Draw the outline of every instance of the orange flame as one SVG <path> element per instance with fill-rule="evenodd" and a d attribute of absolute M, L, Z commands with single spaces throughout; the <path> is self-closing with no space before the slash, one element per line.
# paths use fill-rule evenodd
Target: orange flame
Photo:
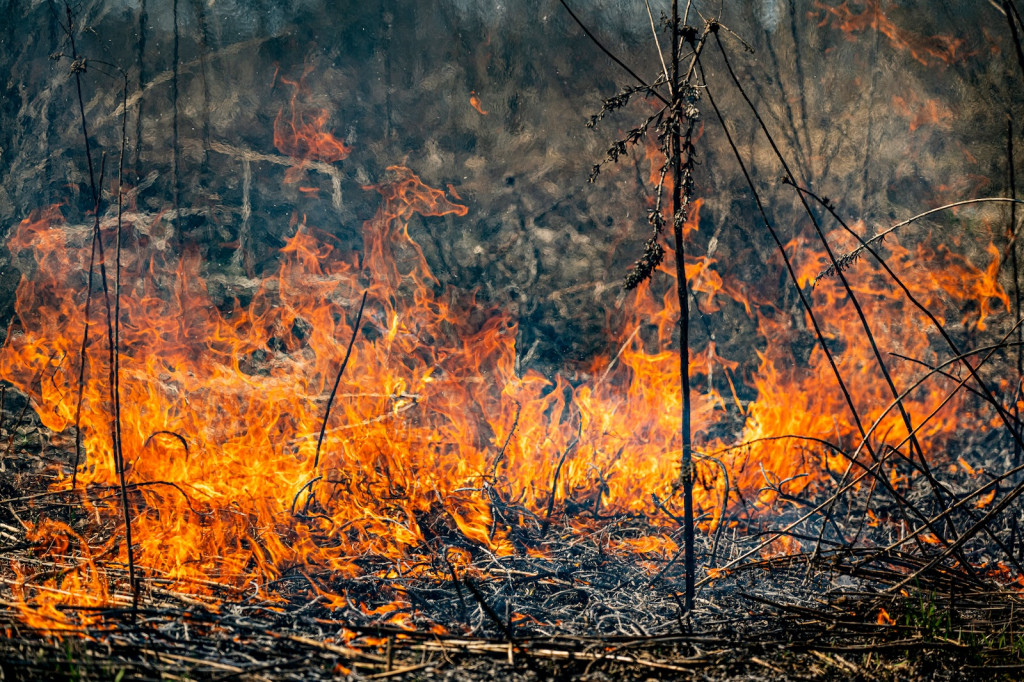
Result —
<path fill-rule="evenodd" d="M 939 129 L 948 130 L 951 126 L 953 115 L 952 111 L 935 99 L 928 99 L 922 103 L 915 93 L 910 93 L 907 98 L 893 94 L 892 100 L 894 105 L 909 121 L 909 128 L 912 133 L 922 126 L 934 126 Z"/>
<path fill-rule="evenodd" d="M 274 145 L 280 152 L 293 158 L 297 163 L 286 171 L 285 181 L 291 183 L 297 182 L 300 178 L 304 167 L 309 161 L 317 161 L 330 164 L 347 158 L 351 150 L 343 141 L 325 129 L 331 116 L 327 109 L 314 106 L 306 102 L 300 102 L 300 98 L 309 99 L 304 84 L 305 77 L 312 71 L 309 67 L 298 82 L 282 77 L 281 82 L 293 88 L 290 100 L 290 115 L 285 115 L 284 110 L 280 111 L 274 121 Z M 301 188 L 305 193 L 308 188 Z"/>
<path fill-rule="evenodd" d="M 966 43 L 964 39 L 946 35 L 922 36 L 902 28 L 889 19 L 882 9 L 879 0 L 862 0 L 863 10 L 859 13 L 850 8 L 850 0 L 845 0 L 841 4 L 833 6 L 816 1 L 813 5 L 824 13 L 819 26 L 832 22 L 834 27 L 850 35 L 870 30 L 879 31 L 888 38 L 891 46 L 897 49 L 908 51 L 915 60 L 926 66 L 935 63 L 951 64 L 967 55 L 959 54 Z"/>
<path fill-rule="evenodd" d="M 776 556 L 790 555 L 798 553 L 802 550 L 799 540 L 787 535 L 781 535 L 772 540 L 773 541 L 760 552 L 761 556 L 766 559 Z"/>
<path fill-rule="evenodd" d="M 475 92 L 472 92 L 469 100 L 471 105 L 476 111 L 482 115 L 487 115 L 490 113 L 483 109 L 481 100 Z"/>

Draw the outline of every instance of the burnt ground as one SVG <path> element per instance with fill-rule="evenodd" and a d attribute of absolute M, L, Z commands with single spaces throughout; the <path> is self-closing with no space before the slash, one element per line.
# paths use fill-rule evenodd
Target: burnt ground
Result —
<path fill-rule="evenodd" d="M 481 680 L 501 678 L 512 680 L 577 679 L 602 680 L 692 679 L 713 680 L 811 679 L 972 680 L 985 673 L 995 679 L 1018 679 L 1022 668 L 1018 650 L 998 645 L 998 639 L 979 635 L 946 637 L 943 631 L 914 624 L 882 627 L 865 622 L 860 605 L 847 604 L 841 616 L 823 611 L 782 607 L 757 609 L 754 601 L 738 597 L 740 616 L 710 620 L 694 632 L 643 637 L 523 636 L 510 639 L 429 635 L 366 627 L 348 647 L 322 640 L 327 620 L 321 619 L 319 625 L 273 623 L 250 617 L 183 617 L 166 608 L 140 610 L 145 626 L 118 625 L 114 633 L 53 643 L 31 632 L 17 631 L 3 645 L 5 679 L 197 679 L 306 680 L 329 679 Z M 804 621 L 789 623 L 795 610 Z"/>
<path fill-rule="evenodd" d="M 15 608 L 21 584 L 51 577 L 75 563 L 50 564 L 42 546 L 27 537 L 27 523 L 46 515 L 67 520 L 84 538 L 112 531 L 74 514 L 76 494 L 46 492 L 47 477 L 72 461 L 73 437 L 49 435 L 13 389 L 7 389 L 0 445 L 4 446 L 0 487 L 0 628 L 0 671 L 3 679 L 132 680 L 192 679 L 239 680 L 399 679 L 409 680 L 678 679 L 724 680 L 829 679 L 1017 679 L 1024 670 L 1024 630 L 1019 619 L 1024 600 L 1011 572 L 993 570 L 999 541 L 1018 557 L 1016 506 L 989 521 L 990 536 L 963 544 L 970 568 L 949 559 L 928 570 L 926 563 L 939 550 L 881 549 L 899 532 L 892 524 L 864 525 L 864 492 L 850 492 L 831 510 L 830 519 L 845 531 L 861 530 L 856 546 L 818 545 L 819 519 L 797 524 L 794 509 L 748 518 L 736 510 L 726 531 L 698 538 L 700 580 L 693 618 L 683 616 L 681 556 L 616 552 L 612 540 L 650 533 L 644 518 L 607 518 L 595 533 L 572 532 L 565 516 L 546 536 L 524 527 L 521 542 L 546 551 L 546 557 L 475 555 L 472 565 L 459 571 L 439 565 L 433 579 L 388 577 L 387 560 L 367 556 L 362 577 L 341 580 L 309 570 L 282 575 L 276 588 L 287 602 L 264 602 L 226 586 L 205 594 L 175 592 L 154 579 L 144 579 L 135 609 L 124 568 L 108 564 L 103 570 L 112 590 L 109 601 L 97 607 L 57 607 L 96 617 L 86 627 L 58 632 L 27 627 Z M 959 444 L 957 452 L 998 469 L 1013 452 L 997 435 Z M 766 556 L 757 549 L 773 531 L 784 531 L 797 541 L 789 554 Z M 363 607 L 327 608 L 317 586 L 327 585 Z M 983 482 L 971 476 L 943 478 L 963 501 Z M 403 628 L 388 624 L 395 612 L 374 615 L 371 611 L 394 601 L 407 619 Z M 881 517 L 894 510 L 877 498 L 871 508 Z M 906 496 L 924 504 L 913 484 Z"/>

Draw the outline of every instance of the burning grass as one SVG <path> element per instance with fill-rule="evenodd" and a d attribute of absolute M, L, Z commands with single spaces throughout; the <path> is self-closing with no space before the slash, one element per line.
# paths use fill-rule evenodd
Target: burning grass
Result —
<path fill-rule="evenodd" d="M 620 516 L 643 518 L 649 530 L 620 550 L 675 553 L 674 451 L 678 446 L 678 382 L 672 351 L 648 352 L 649 343 L 670 347 L 674 317 L 670 300 L 643 286 L 629 306 L 628 336 L 615 357 L 595 360 L 592 381 L 576 384 L 515 372 L 515 322 L 497 310 L 481 310 L 472 295 L 440 288 L 405 226 L 412 215 L 465 214 L 465 209 L 402 168 L 393 168 L 391 180 L 373 189 L 382 195 L 381 209 L 365 225 L 362 257 L 335 253 L 329 237 L 298 221 L 282 255 L 282 267 L 241 301 L 218 305 L 207 293 L 195 253 L 172 262 L 159 223 L 129 212 L 119 359 L 122 445 L 133 510 L 134 557 L 147 575 L 189 592 L 211 580 L 274 601 L 276 580 L 310 568 L 349 578 L 367 574 L 367 562 L 383 562 L 383 573 L 417 577 L 470 566 L 482 551 L 502 557 L 540 552 L 551 524 L 592 534 Z M 789 341 L 800 331 L 765 300 L 745 300 L 770 343 L 755 377 L 756 401 L 736 404 L 746 422 L 736 442 L 699 436 L 698 511 L 712 535 L 744 504 L 743 516 L 756 516 L 779 499 L 815 499 L 848 473 L 854 429 L 829 382 L 824 357 L 812 350 L 807 368 L 794 363 Z M 109 490 L 119 482 L 111 437 L 110 350 L 95 333 L 86 358 L 80 415 L 76 395 L 86 303 L 85 280 L 92 229 L 66 224 L 55 207 L 25 220 L 8 245 L 26 272 L 18 297 L 19 320 L 0 354 L 0 373 L 29 396 L 44 426 L 60 434 L 80 420 L 84 457 L 75 473 L 56 466 L 51 489 Z M 977 300 L 962 322 L 979 330 L 1007 298 L 994 280 L 997 260 L 982 270 L 953 255 L 912 253 L 893 244 L 889 261 L 897 268 L 929 264 L 913 286 L 934 309 L 946 298 L 956 311 Z M 874 448 L 898 447 L 908 434 L 887 399 L 840 291 L 826 282 L 815 289 L 816 304 L 830 311 L 825 332 L 844 346 L 840 369 L 858 377 L 858 407 L 874 428 Z M 917 434 L 936 449 L 961 430 L 989 428 L 994 417 L 968 409 L 968 395 L 943 380 L 928 383 L 904 401 L 913 415 L 931 415 Z M 855 285 L 872 317 L 897 321 L 881 338 L 886 348 L 927 364 L 939 361 L 921 324 L 875 273 Z M 61 523 L 45 519 L 31 530 L 63 556 L 71 543 L 86 556 L 121 563 L 129 558 L 119 532 L 86 542 Z M 737 397 L 722 397 L 711 387 L 694 395 L 696 431 L 706 434 Z M 43 581 L 46 588 L 79 595 L 89 584 L 102 602 L 106 588 L 91 568 Z M 708 258 L 693 264 L 708 309 L 727 289 Z M 83 514 L 112 524 L 119 513 L 113 500 L 85 495 Z M 925 472 L 910 459 L 876 464 L 894 484 Z M 349 340 L 357 336 L 330 415 L 326 400 Z M 825 265 L 806 245 L 793 244 L 808 280 Z M 735 364 L 709 351 L 702 370 L 730 376 Z M 53 620 L 49 599 L 29 586 L 25 598 L 27 619 L 36 600 Z M 357 334 L 352 320 L 361 289 L 367 293 L 365 322 Z M 910 360 L 893 371 L 904 386 L 921 373 Z M 349 600 L 326 583 L 320 586 L 340 607 Z M 105 315 L 96 295 L 91 320 Z"/>

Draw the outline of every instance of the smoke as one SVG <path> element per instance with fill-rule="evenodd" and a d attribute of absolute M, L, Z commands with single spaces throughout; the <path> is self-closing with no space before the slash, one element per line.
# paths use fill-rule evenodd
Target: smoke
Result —
<path fill-rule="evenodd" d="M 774 33 L 781 19 L 781 13 L 778 4 L 778 0 L 760 0 L 757 4 L 757 17 L 765 31 Z"/>
<path fill-rule="evenodd" d="M 500 25 L 510 21 L 514 23 L 526 22 L 536 19 L 543 22 L 564 20 L 565 11 L 559 0 L 546 0 L 538 4 L 495 0 L 442 0 L 460 16 L 493 25 Z M 649 33 L 649 21 L 644 3 L 636 0 L 567 0 L 568 6 L 583 19 L 590 28 L 614 35 L 634 35 L 638 33 Z M 650 4 L 653 15 L 656 21 L 670 10 L 670 3 L 663 0 L 654 0 Z"/>

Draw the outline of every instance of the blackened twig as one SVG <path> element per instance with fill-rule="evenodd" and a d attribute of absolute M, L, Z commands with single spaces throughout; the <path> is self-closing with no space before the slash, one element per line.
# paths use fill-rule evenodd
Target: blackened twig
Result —
<path fill-rule="evenodd" d="M 321 449 L 325 434 L 331 408 L 339 387 L 341 379 L 347 365 L 359 328 L 364 309 L 368 291 L 364 291 L 360 305 L 346 352 L 338 372 L 331 392 L 326 407 L 319 434 L 313 466 L 314 471 L 318 467 Z"/>
<path fill-rule="evenodd" d="M 710 555 L 707 561 L 707 566 L 713 567 L 715 563 L 719 546 L 724 528 L 729 498 L 731 490 L 730 480 L 728 469 L 723 461 L 716 457 L 706 454 L 694 452 L 694 457 L 711 461 L 718 465 L 724 480 L 724 490 L 720 505 L 719 517 L 714 536 Z"/>
<path fill-rule="evenodd" d="M 502 620 L 488 603 L 478 589 L 473 583 L 467 575 L 462 580 L 490 620 L 496 624 L 499 629 L 504 635 L 507 641 L 511 642 L 514 638 L 510 629 L 506 623 Z"/>
<path fill-rule="evenodd" d="M 318 475 L 306 483 L 298 490 L 293 498 L 293 501 L 291 507 L 291 514 L 294 515 L 295 513 L 295 509 L 297 505 L 297 501 L 302 492 L 308 488 L 311 488 L 317 482 L 323 478 L 324 476 Z"/>
<path fill-rule="evenodd" d="M 123 208 L 123 185 L 125 150 L 127 138 L 127 100 L 128 78 L 127 72 L 121 69 L 123 78 L 122 99 L 122 124 L 117 185 L 117 226 L 116 237 L 114 311 L 112 328 L 110 328 L 109 305 L 108 300 L 108 330 L 110 334 L 111 382 L 111 390 L 114 412 L 114 432 L 117 455 L 120 462 L 121 473 L 119 479 L 121 488 L 122 504 L 125 510 L 126 535 L 128 544 L 130 577 L 133 590 L 133 610 L 138 609 L 139 585 L 135 578 L 131 544 L 130 519 L 127 509 L 127 493 L 125 485 L 123 444 L 121 426 L 119 337 L 120 326 L 122 248 Z M 102 236 L 99 243 L 102 256 Z M 107 278 L 104 273 L 104 285 Z"/>
<path fill-rule="evenodd" d="M 166 430 L 157 430 L 150 434 L 144 442 L 143 447 L 147 447 L 154 438 L 159 435 L 165 435 L 170 436 L 178 440 L 182 445 L 185 451 L 186 459 L 187 459 L 190 453 L 188 443 L 184 436 L 174 431 Z"/>
<path fill-rule="evenodd" d="M 86 356 L 90 325 L 90 313 L 93 284 L 93 275 L 97 244 L 96 230 L 94 233 L 90 260 L 86 295 L 84 328 L 80 352 L 79 391 L 75 419 L 76 435 L 74 467 L 72 474 L 72 490 L 77 484 L 77 469 L 79 465 L 82 451 L 80 418 L 84 395 L 84 387 Z M 94 175 L 94 171 L 81 85 L 81 74 L 85 69 L 85 62 L 79 62 L 74 35 L 74 21 L 70 5 L 66 1 L 65 6 L 67 22 L 66 30 L 72 52 L 72 72 L 75 77 L 82 130 L 88 167 L 90 184 L 94 208 L 98 221 L 99 196 Z"/>
<path fill-rule="evenodd" d="M 692 135 L 697 116 L 692 104 L 684 109 L 682 85 L 689 82 L 700 53 L 695 45 L 691 63 L 684 77 L 680 78 L 680 44 L 684 34 L 677 0 L 672 1 L 672 103 L 669 124 L 669 162 L 673 173 L 672 203 L 675 250 L 676 290 L 680 313 L 679 371 L 681 382 L 681 440 L 680 471 L 676 484 L 683 489 L 684 543 L 684 577 L 686 618 L 693 616 L 696 574 L 693 499 L 693 472 L 690 378 L 689 308 L 688 283 L 685 268 L 685 242 L 682 229 L 693 191 L 692 169 L 693 159 Z M 685 169 L 683 159 L 684 154 L 682 124 L 684 117 L 687 122 L 685 137 Z M 701 38 L 702 44 L 711 26 L 709 22 Z M 695 37 L 691 29 L 685 33 L 692 43 Z"/>
<path fill-rule="evenodd" d="M 1008 0 L 1003 0 L 1003 7 L 1009 26 L 1013 40 L 1018 63 L 1021 69 L 1022 75 L 1024 77 L 1024 50 L 1022 46 L 1016 19 L 1017 15 L 1015 6 Z"/>
<path fill-rule="evenodd" d="M 454 567 L 448 558 L 447 553 L 447 546 L 441 550 L 440 555 L 446 566 L 451 577 L 453 586 L 455 587 L 460 606 L 460 612 L 464 623 L 469 626 L 468 615 L 468 611 L 461 585 Z"/>
<path fill-rule="evenodd" d="M 75 78 L 83 136 L 93 202 L 98 203 L 99 188 L 96 183 L 91 152 L 90 140 L 88 135 L 81 83 L 81 75 L 86 69 L 86 63 L 84 59 L 80 61 L 77 51 L 74 35 L 75 26 L 72 11 L 69 3 L 65 2 L 66 17 L 68 24 L 66 29 L 72 52 L 72 65 L 71 70 Z"/>
<path fill-rule="evenodd" d="M 1013 306 L 1015 319 L 1021 319 L 1021 301 L 1020 272 L 1016 242 L 1017 221 L 1016 204 L 1010 203 L 1010 224 L 1008 234 L 1008 246 L 1010 250 L 1014 296 Z M 1018 345 L 1016 356 L 1016 366 L 1017 372 L 1014 382 L 1014 391 L 1012 402 L 1015 428 L 1019 433 L 1021 425 L 1019 405 L 1024 377 L 1024 329 L 1019 327 L 1017 335 Z M 1007 118 L 1007 161 L 1011 198 L 1016 199 L 1016 184 L 1015 161 L 1013 138 L 1013 118 Z M 1024 453 L 1024 448 L 1018 438 L 1015 443 L 1014 461 L 1019 464 Z M 1024 55 L 1022 55 L 1020 41 L 1015 40 L 1022 69 L 1024 73 Z M 1008 5 L 1010 0 L 1005 0 L 1004 4 Z M 1015 25 L 1011 19 L 1011 26 Z"/>
<path fill-rule="evenodd" d="M 71 489 L 75 490 L 77 483 L 77 471 L 80 464 L 82 452 L 82 440 L 81 415 L 84 398 L 84 385 L 86 373 L 87 357 L 87 348 L 89 343 L 90 319 L 95 262 L 98 236 L 97 231 L 94 230 L 88 271 L 84 312 L 84 328 L 79 353 L 78 393 L 75 416 L 75 453 L 72 468 Z"/>
<path fill-rule="evenodd" d="M 965 205 L 980 203 L 996 202 L 1018 204 L 1024 204 L 1024 200 L 1005 197 L 984 197 L 957 201 L 925 211 L 897 223 L 868 239 L 860 246 L 848 253 L 840 255 L 837 260 L 839 269 L 846 270 L 863 252 L 867 246 L 883 240 L 890 234 L 896 230 L 933 214 Z M 834 275 L 836 271 L 835 265 L 829 265 L 826 269 L 816 275 L 815 281 Z"/>
<path fill-rule="evenodd" d="M 507 448 L 516 430 L 520 416 L 522 404 L 516 401 L 517 408 L 514 420 L 508 435 L 501 449 L 495 459 L 493 464 L 491 477 L 492 481 L 497 481 L 497 469 L 500 463 L 503 459 Z"/>
<path fill-rule="evenodd" d="M 553 477 L 551 492 L 548 503 L 545 518 L 543 522 L 540 534 L 541 538 L 545 537 L 549 529 L 556 496 L 558 482 L 562 468 L 568 455 L 579 443 L 582 425 L 582 420 L 580 420 L 579 427 L 576 434 L 563 451 L 560 458 Z"/>
<path fill-rule="evenodd" d="M 614 62 L 623 69 L 642 86 L 647 89 L 655 96 L 659 98 L 664 104 L 669 105 L 669 101 L 659 93 L 620 59 L 607 49 L 583 23 L 567 4 L 565 0 L 560 0 L 560 2 L 573 19 L 591 41 Z"/>

